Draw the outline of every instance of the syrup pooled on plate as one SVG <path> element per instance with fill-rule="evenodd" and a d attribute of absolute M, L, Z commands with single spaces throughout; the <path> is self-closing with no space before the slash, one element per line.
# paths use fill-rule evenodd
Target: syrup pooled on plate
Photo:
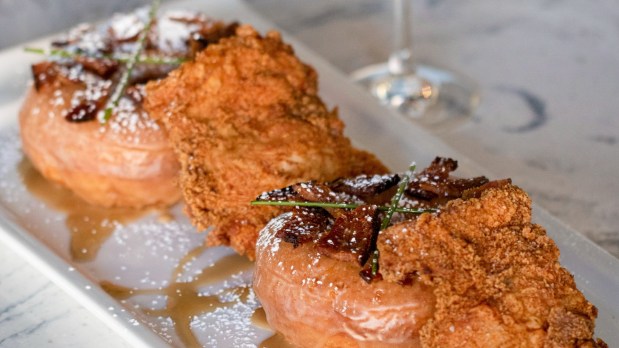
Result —
<path fill-rule="evenodd" d="M 28 159 L 24 157 L 17 165 L 17 169 L 27 190 L 51 208 L 66 213 L 65 223 L 71 235 L 70 250 L 71 260 L 78 262 L 94 261 L 101 247 L 113 233 L 118 225 L 132 222 L 147 214 L 150 209 L 106 208 L 90 205 L 69 190 L 46 179 L 36 170 Z M 161 213 L 163 219 L 169 219 L 170 214 L 166 212 Z"/>
<path fill-rule="evenodd" d="M 219 308 L 232 306 L 238 302 L 247 302 L 252 291 L 249 286 L 235 286 L 227 288 L 215 294 L 204 294 L 202 290 L 206 286 L 225 281 L 234 275 L 250 269 L 252 264 L 249 260 L 236 254 L 224 256 L 210 266 L 205 268 L 198 274 L 186 281 L 179 281 L 187 266 L 203 253 L 208 248 L 201 246 L 191 251 L 181 259 L 173 272 L 171 280 L 168 286 L 154 289 L 139 289 L 122 286 L 106 281 L 99 282 L 102 288 L 113 297 L 119 300 L 125 300 L 134 296 L 142 295 L 165 296 L 167 300 L 164 308 L 142 308 L 141 311 L 145 314 L 160 317 L 169 317 L 174 323 L 176 334 L 186 347 L 196 347 L 202 345 L 191 330 L 192 321 L 197 317 L 214 311 Z M 224 299 L 231 296 L 235 300 L 229 301 Z"/>
<path fill-rule="evenodd" d="M 166 287 L 138 289 L 104 280 L 100 282 L 101 287 L 113 297 L 123 303 L 128 299 L 137 296 L 164 296 L 167 300 L 164 308 L 140 308 L 141 313 L 154 317 L 169 318 L 173 323 L 176 334 L 181 342 L 187 346 L 198 346 L 202 344 L 196 337 L 191 328 L 192 321 L 195 317 L 213 312 L 219 308 L 230 308 L 239 302 L 247 303 L 249 297 L 253 295 L 249 285 L 238 285 L 227 288 L 218 293 L 205 295 L 201 289 L 207 286 L 229 280 L 231 276 L 250 269 L 253 264 L 245 258 L 235 254 L 225 256 L 187 281 L 178 281 L 189 264 L 208 249 L 202 246 L 192 250 L 179 260 L 171 276 L 171 280 Z M 28 191 L 51 209 L 66 214 L 63 219 L 70 237 L 70 259 L 75 262 L 96 262 L 99 250 L 114 234 L 120 225 L 129 225 L 155 209 L 135 209 L 105 208 L 93 206 L 85 202 L 69 190 L 46 179 L 35 169 L 27 158 L 23 157 L 15 163 L 19 177 Z M 264 341 L 263 347 L 290 347 L 283 342 L 278 344 L 278 335 L 274 335 Z M 175 218 L 168 210 L 161 209 L 157 220 L 165 223 Z M 269 330 L 266 320 L 263 326 L 253 325 L 262 329 Z"/>

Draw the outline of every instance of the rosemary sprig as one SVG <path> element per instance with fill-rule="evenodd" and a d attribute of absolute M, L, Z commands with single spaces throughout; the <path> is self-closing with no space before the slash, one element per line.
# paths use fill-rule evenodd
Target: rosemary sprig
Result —
<path fill-rule="evenodd" d="M 407 172 L 403 176 L 403 177 L 398 185 L 398 188 L 395 194 L 392 198 L 390 204 L 384 217 L 381 223 L 380 231 L 386 229 L 389 225 L 391 221 L 393 214 L 399 210 L 398 205 L 401 198 L 405 190 L 416 167 L 415 164 L 412 164 Z M 376 277 L 378 273 L 379 269 L 379 250 L 375 249 L 372 254 L 369 261 L 370 261 L 371 276 Z"/>
<path fill-rule="evenodd" d="M 119 62 L 120 63 L 128 63 L 132 57 L 128 56 L 108 55 L 92 55 L 72 52 L 59 49 L 53 49 L 47 50 L 40 48 L 25 47 L 23 51 L 30 53 L 48 56 L 54 56 L 64 58 L 82 58 L 103 59 L 107 59 Z M 138 63 L 172 65 L 178 65 L 188 60 L 184 58 L 156 57 L 155 56 L 138 56 Z"/>
<path fill-rule="evenodd" d="M 360 204 L 348 203 L 317 202 L 311 202 L 283 201 L 270 201 L 256 200 L 251 202 L 251 205 L 262 206 L 295 206 L 312 207 L 331 208 L 350 209 L 354 209 L 361 205 Z M 416 214 L 420 214 L 428 212 L 435 212 L 437 209 L 416 209 L 400 208 L 396 207 L 391 214 L 392 216 L 394 212 L 403 213 Z M 382 211 L 386 211 L 389 212 L 392 207 L 390 206 L 379 206 L 378 209 Z"/>
<path fill-rule="evenodd" d="M 150 29 L 156 17 L 160 2 L 159 0 L 153 0 L 149 13 L 149 18 L 138 39 L 138 46 L 131 56 L 116 88 L 113 94 L 110 102 L 104 112 L 102 120 L 99 121 L 102 123 L 106 123 L 112 115 L 113 108 L 117 107 L 128 85 L 129 80 L 133 70 L 145 46 L 146 40 L 150 31 Z"/>
<path fill-rule="evenodd" d="M 405 190 L 416 167 L 416 164 L 411 164 L 408 171 L 403 175 L 403 177 L 398 185 L 398 188 L 395 194 L 392 198 L 386 214 L 381 223 L 380 231 L 387 228 L 391 220 L 394 213 L 399 209 L 398 206 L 400 200 Z"/>

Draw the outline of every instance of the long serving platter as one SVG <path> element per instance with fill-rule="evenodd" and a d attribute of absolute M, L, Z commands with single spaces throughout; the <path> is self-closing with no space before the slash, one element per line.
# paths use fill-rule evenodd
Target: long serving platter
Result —
<path fill-rule="evenodd" d="M 167 211 L 120 212 L 111 213 L 83 207 L 67 192 L 44 181 L 32 168 L 21 152 L 17 124 L 17 113 L 30 76 L 29 64 L 39 59 L 23 52 L 21 46 L 0 52 L 0 132 L 0 238 L 134 346 L 152 347 L 185 346 L 252 347 L 277 338 L 264 324 L 257 301 L 251 290 L 252 265 L 224 247 L 207 249 L 201 247 L 204 234 L 198 234 L 183 215 L 181 205 Z M 490 173 L 399 115 L 382 107 L 326 61 L 285 34 L 284 39 L 293 45 L 298 55 L 319 72 L 321 95 L 329 106 L 337 106 L 346 125 L 346 133 L 359 146 L 375 153 L 393 170 L 402 170 L 413 160 L 422 165 L 428 164 L 436 155 L 458 158 L 460 166 L 458 173 L 465 176 L 483 174 L 492 177 Z M 619 341 L 619 261 L 577 232 L 563 224 L 534 204 L 534 221 L 544 226 L 561 250 L 561 263 L 574 274 L 579 287 L 599 309 L 596 334 L 611 345 Z M 239 1 L 189 1 L 170 3 L 167 8 L 199 10 L 214 18 L 250 23 L 263 32 L 275 27 Z M 32 42 L 29 46 L 46 47 L 48 38 Z M 172 300 L 185 304 L 172 310 L 166 304 Z"/>

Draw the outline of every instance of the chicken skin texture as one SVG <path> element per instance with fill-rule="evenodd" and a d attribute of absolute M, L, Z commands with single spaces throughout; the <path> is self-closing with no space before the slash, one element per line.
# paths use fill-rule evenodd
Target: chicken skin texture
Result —
<path fill-rule="evenodd" d="M 531 223 L 531 202 L 526 193 L 515 186 L 508 184 L 490 188 L 450 202 L 438 214 L 423 214 L 419 218 L 394 225 L 380 233 L 377 244 L 380 254 L 380 272 L 386 280 L 404 283 L 413 278 L 433 287 L 437 302 L 434 315 L 421 330 L 422 346 L 430 347 L 607 347 L 604 342 L 592 338 L 597 310 L 577 288 L 572 275 L 558 264 L 559 250 L 542 227 Z"/>
<path fill-rule="evenodd" d="M 250 202 L 263 192 L 307 180 L 327 181 L 342 177 L 387 172 L 382 163 L 371 154 L 354 148 L 343 134 L 344 126 L 335 109 L 328 109 L 317 94 L 317 73 L 296 57 L 291 47 L 283 42 L 279 33 L 271 32 L 262 37 L 250 26 L 244 25 L 237 28 L 236 35 L 209 46 L 196 56 L 195 61 L 184 64 L 165 79 L 147 86 L 146 107 L 152 117 L 162 122 L 167 131 L 181 164 L 180 182 L 190 219 L 201 230 L 213 226 L 207 237 L 207 245 L 230 245 L 237 251 L 253 260 L 258 232 L 272 218 L 279 214 L 280 209 L 271 207 L 251 207 Z"/>

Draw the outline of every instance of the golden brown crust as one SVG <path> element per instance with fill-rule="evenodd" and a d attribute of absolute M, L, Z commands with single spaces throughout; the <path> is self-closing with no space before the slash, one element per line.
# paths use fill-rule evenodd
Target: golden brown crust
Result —
<path fill-rule="evenodd" d="M 379 241 L 381 273 L 387 280 L 400 281 L 412 275 L 420 276 L 423 282 L 434 287 L 437 300 L 435 315 L 421 331 L 422 343 L 428 347 L 459 347 L 464 345 L 483 347 L 552 347 L 597 346 L 592 337 L 597 310 L 577 289 L 572 275 L 558 264 L 559 250 L 541 227 L 531 223 L 531 207 L 529 197 L 519 188 L 509 185 L 484 191 L 479 198 L 451 201 L 440 214 L 425 214 L 415 220 L 394 225 L 381 233 Z"/>
<path fill-rule="evenodd" d="M 239 252 L 253 258 L 258 231 L 280 210 L 272 208 L 250 206 L 249 202 L 262 192 L 313 179 L 322 181 L 364 173 L 386 172 L 386 168 L 371 154 L 353 148 L 343 133 L 344 125 L 337 115 L 337 110 L 328 110 L 317 94 L 317 73 L 297 58 L 289 45 L 283 43 L 279 34 L 272 31 L 262 38 L 251 26 L 240 26 L 237 35 L 210 46 L 196 57 L 195 62 L 186 63 L 164 80 L 148 85 L 146 107 L 153 117 L 162 121 L 169 133 L 182 165 L 181 185 L 192 221 L 200 228 L 215 226 L 208 236 L 208 243 L 212 245 L 222 244 L 231 245 Z"/>

